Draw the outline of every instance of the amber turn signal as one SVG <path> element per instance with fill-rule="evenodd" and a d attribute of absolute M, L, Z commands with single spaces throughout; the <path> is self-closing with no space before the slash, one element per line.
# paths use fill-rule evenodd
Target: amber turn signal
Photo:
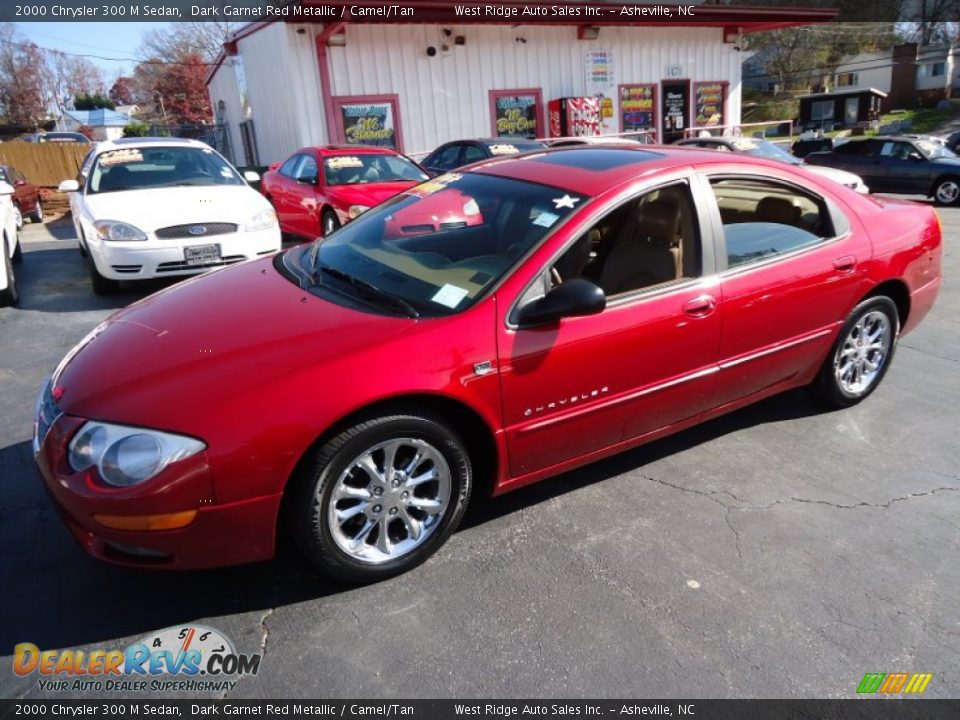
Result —
<path fill-rule="evenodd" d="M 188 525 L 196 518 L 197 510 L 189 510 L 180 512 L 161 514 L 132 516 L 95 514 L 94 519 L 100 524 L 107 528 L 130 531 L 149 531 L 179 529 Z"/>

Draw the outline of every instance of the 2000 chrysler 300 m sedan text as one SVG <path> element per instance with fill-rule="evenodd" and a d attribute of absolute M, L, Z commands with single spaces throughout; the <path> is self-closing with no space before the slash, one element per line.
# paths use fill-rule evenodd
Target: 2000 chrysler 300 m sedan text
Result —
<path fill-rule="evenodd" d="M 861 195 L 797 167 L 702 150 L 583 147 L 486 162 L 423 183 L 380 205 L 320 242 L 226 269 L 158 293 L 112 316 L 66 356 L 39 397 L 35 447 L 46 485 L 77 540 L 96 557 L 136 566 L 195 568 L 261 560 L 272 556 L 278 529 L 291 532 L 318 568 L 351 581 L 373 581 L 411 568 L 433 553 L 456 527 L 473 492 L 498 494 L 706 420 L 788 388 L 811 385 L 833 406 L 856 404 L 877 388 L 891 362 L 898 337 L 914 328 L 933 304 L 940 283 L 941 228 L 929 207 Z"/>

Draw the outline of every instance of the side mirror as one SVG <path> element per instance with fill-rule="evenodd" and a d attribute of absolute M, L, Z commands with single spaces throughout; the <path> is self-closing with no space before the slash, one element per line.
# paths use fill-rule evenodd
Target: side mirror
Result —
<path fill-rule="evenodd" d="M 254 183 L 259 182 L 261 178 L 259 174 L 253 171 L 248 170 L 243 172 L 243 176 L 245 180 L 249 183 Z"/>
<path fill-rule="evenodd" d="M 59 191 L 64 193 L 75 192 L 79 191 L 79 184 L 77 180 L 74 180 L 65 180 L 60 183 L 58 187 Z"/>
<path fill-rule="evenodd" d="M 520 309 L 517 318 L 518 324 L 522 326 L 540 325 L 559 321 L 562 317 L 572 317 L 598 314 L 604 310 L 606 305 L 606 298 L 602 289 L 591 281 L 581 278 L 576 278 L 565 282 L 548 292 L 545 296 L 526 305 Z"/>
<path fill-rule="evenodd" d="M 8 183 L 0 180 L 0 196 L 8 195 L 12 195 L 14 192 L 14 188 Z"/>

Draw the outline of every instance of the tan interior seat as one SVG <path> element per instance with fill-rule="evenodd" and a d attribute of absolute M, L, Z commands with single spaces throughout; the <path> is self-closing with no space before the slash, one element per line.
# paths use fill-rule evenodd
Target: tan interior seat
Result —
<path fill-rule="evenodd" d="M 614 295 L 653 285 L 671 281 L 678 277 L 678 233 L 680 214 L 679 206 L 669 200 L 655 200 L 641 204 L 637 213 L 636 221 L 625 235 L 621 236 L 605 262 L 600 277 L 600 283 L 607 295 Z"/>
<path fill-rule="evenodd" d="M 801 216 L 801 209 L 785 198 L 773 196 L 765 196 L 758 202 L 755 214 L 756 221 L 797 226 Z"/>

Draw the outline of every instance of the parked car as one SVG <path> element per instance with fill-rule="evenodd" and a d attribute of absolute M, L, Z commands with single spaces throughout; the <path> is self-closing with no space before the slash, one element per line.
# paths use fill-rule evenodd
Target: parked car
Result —
<path fill-rule="evenodd" d="M 33 143 L 52 142 L 69 143 L 90 144 L 91 142 L 87 136 L 78 132 L 54 131 L 48 132 L 40 132 L 28 134 L 18 138 L 24 142 Z"/>
<path fill-rule="evenodd" d="M 804 161 L 792 155 L 777 145 L 766 140 L 738 137 L 724 137 L 718 136 L 678 140 L 676 145 L 741 153 L 756 157 L 760 157 L 796 166 L 803 165 L 808 170 L 861 193 L 868 193 L 869 189 L 857 174 L 829 167 L 806 165 Z"/>
<path fill-rule="evenodd" d="M 426 179 L 427 175 L 416 163 L 388 148 L 352 145 L 303 147 L 282 163 L 273 163 L 261 180 L 260 190 L 275 208 L 282 232 L 309 239 L 327 235 L 370 208 Z"/>
<path fill-rule="evenodd" d="M 252 171 L 242 176 L 229 162 L 204 143 L 195 140 L 168 138 L 130 138 L 97 144 L 86 173 L 81 170 L 76 180 L 63 180 L 59 190 L 69 192 L 73 221 L 81 253 L 86 259 L 93 289 L 99 296 L 116 291 L 119 281 L 193 275 L 219 267 L 279 251 L 281 240 L 275 212 L 266 200 L 246 184 L 259 179 Z"/>
<path fill-rule="evenodd" d="M 16 305 L 20 299 L 13 266 L 22 260 L 22 251 L 19 241 L 17 219 L 18 215 L 13 200 L 15 189 L 10 183 L 4 180 L 0 180 L 0 254 L 0 306 Z"/>
<path fill-rule="evenodd" d="M 22 173 L 7 165 L 0 165 L 0 182 L 6 182 L 14 188 L 12 199 L 15 211 L 18 230 L 22 225 L 24 216 L 28 217 L 33 223 L 41 223 L 43 219 L 43 210 L 39 187 L 29 182 Z"/>
<path fill-rule="evenodd" d="M 434 175 L 452 170 L 475 162 L 494 157 L 500 157 L 544 149 L 547 145 L 540 141 L 521 138 L 486 138 L 482 139 L 453 141 L 442 145 L 429 154 L 421 163 L 428 173 Z"/>
<path fill-rule="evenodd" d="M 571 148 L 481 164 L 432 179 L 379 205 L 324 239 L 185 283 L 130 306 L 106 320 L 65 357 L 39 396 L 34 445 L 46 487 L 82 548 L 102 560 L 146 568 L 189 569 L 263 560 L 273 555 L 278 532 L 289 532 L 320 570 L 352 582 L 375 581 L 410 569 L 436 551 L 453 532 L 473 496 L 512 490 L 696 424 L 782 391 L 809 384 L 830 407 L 858 404 L 879 387 L 901 338 L 929 312 L 940 287 L 942 230 L 932 207 L 869 197 L 781 163 L 715 152 L 626 146 Z M 424 205 L 459 213 L 464 223 L 413 235 L 396 234 L 393 220 Z"/>
<path fill-rule="evenodd" d="M 809 155 L 806 160 L 809 164 L 839 168 L 860 175 L 872 191 L 923 195 L 932 198 L 939 205 L 960 205 L 960 158 L 945 147 L 934 143 L 897 136 L 881 137 L 850 140 L 828 152 L 820 152 Z"/>
<path fill-rule="evenodd" d="M 828 137 L 801 137 L 795 141 L 791 147 L 791 154 L 799 158 L 804 158 L 812 152 L 829 151 L 834 147 L 834 141 Z"/>

